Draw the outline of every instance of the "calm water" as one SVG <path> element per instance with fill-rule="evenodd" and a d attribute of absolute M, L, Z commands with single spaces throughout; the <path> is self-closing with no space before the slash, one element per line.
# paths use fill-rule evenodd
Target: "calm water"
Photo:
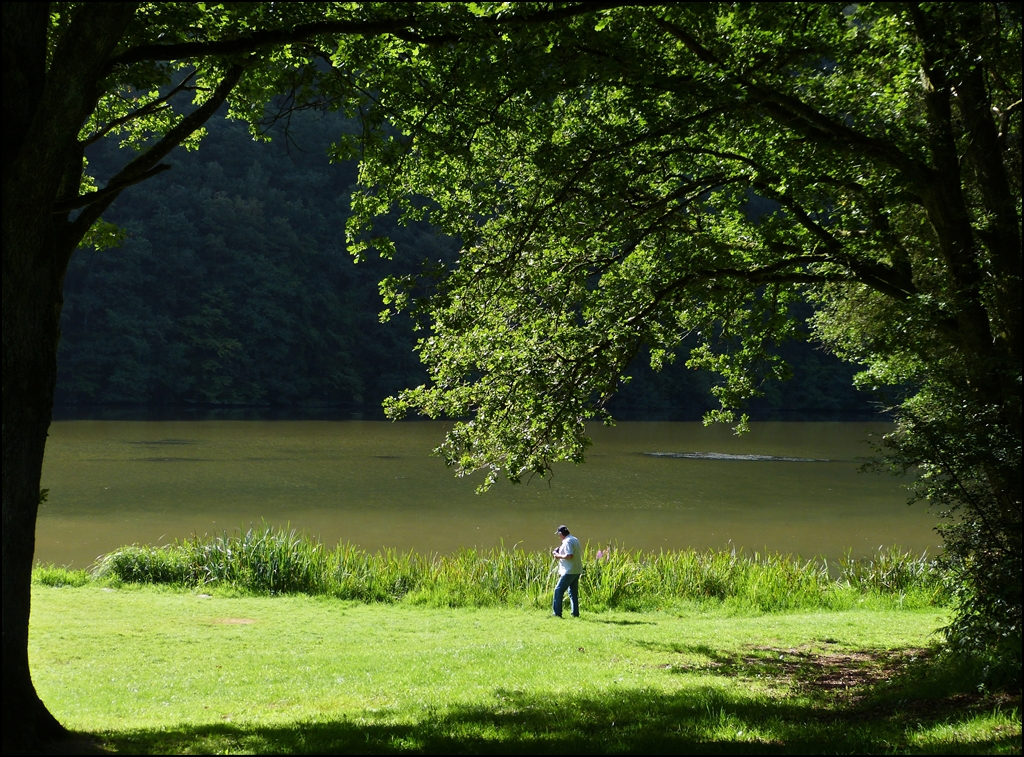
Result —
<path fill-rule="evenodd" d="M 501 482 L 483 497 L 473 493 L 480 476 L 458 479 L 429 451 L 442 440 L 445 424 L 312 421 L 230 421 L 162 422 L 65 421 L 52 424 L 43 471 L 43 486 L 50 489 L 49 501 L 39 511 L 36 553 L 38 561 L 86 566 L 98 555 L 127 543 L 163 543 L 192 534 L 246 528 L 263 520 L 316 534 L 332 546 L 342 539 L 371 550 L 386 547 L 447 552 L 463 547 L 519 544 L 531 550 L 551 546 L 555 527 L 564 522 L 585 541 L 645 549 L 728 546 L 836 557 L 848 549 L 861 556 L 891 543 L 934 553 L 939 543 L 932 518 L 921 504 L 909 508 L 897 478 L 857 472 L 856 458 L 870 454 L 864 440 L 889 428 L 881 423 L 752 423 L 752 433 L 737 439 L 728 428 L 704 428 L 700 423 L 623 423 L 612 429 L 593 427 L 594 443 L 585 466 L 556 466 L 554 478 L 517 486 Z M 816 459 L 812 462 L 746 459 L 692 459 L 650 453 L 707 453 Z"/>

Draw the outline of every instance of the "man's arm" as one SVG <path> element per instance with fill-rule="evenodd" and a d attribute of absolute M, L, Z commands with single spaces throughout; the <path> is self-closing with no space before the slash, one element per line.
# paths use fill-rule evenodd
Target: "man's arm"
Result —
<path fill-rule="evenodd" d="M 569 552 L 567 553 L 563 551 L 565 547 L 564 545 L 557 549 L 552 551 L 552 556 L 561 559 L 572 559 L 574 555 L 574 552 Z"/>

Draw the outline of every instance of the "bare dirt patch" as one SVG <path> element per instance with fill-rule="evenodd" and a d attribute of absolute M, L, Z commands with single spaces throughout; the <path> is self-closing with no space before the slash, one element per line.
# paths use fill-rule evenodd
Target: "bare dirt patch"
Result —
<path fill-rule="evenodd" d="M 923 695 L 919 685 L 907 688 L 909 682 L 933 662 L 934 650 L 919 648 L 892 650 L 861 650 L 833 652 L 808 646 L 795 648 L 752 647 L 753 654 L 745 655 L 733 664 L 738 675 L 749 675 L 751 670 L 789 685 L 796 690 L 828 703 L 827 710 L 853 720 L 891 718 L 904 721 L 915 719 L 934 721 L 995 708 L 1012 709 L 1020 707 L 1020 694 L 969 692 L 934 692 L 935 696 Z M 897 698 L 878 694 L 893 688 L 906 692 Z"/>
<path fill-rule="evenodd" d="M 832 652 L 810 649 L 806 647 L 784 649 L 768 647 L 752 647 L 761 654 L 742 657 L 742 664 L 753 667 L 770 668 L 776 677 L 785 679 L 801 689 L 818 694 L 848 696 L 857 699 L 873 686 L 888 681 L 905 670 L 909 665 L 930 655 L 930 650 L 918 648 Z"/>

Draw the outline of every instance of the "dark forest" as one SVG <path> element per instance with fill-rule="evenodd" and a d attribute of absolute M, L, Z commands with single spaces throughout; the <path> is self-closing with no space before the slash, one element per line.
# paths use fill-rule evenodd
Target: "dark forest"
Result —
<path fill-rule="evenodd" d="M 352 124 L 336 113 L 303 111 L 269 130 L 270 142 L 251 140 L 244 124 L 219 118 L 210 122 L 201 153 L 178 149 L 171 157 L 172 170 L 125 193 L 105 215 L 124 232 L 121 245 L 100 251 L 83 250 L 73 257 L 66 276 L 58 363 L 57 418 L 154 411 L 264 409 L 282 413 L 328 412 L 379 418 L 382 399 L 427 379 L 414 350 L 416 338 L 411 320 L 402 316 L 381 324 L 378 283 L 384 276 L 415 272 L 422 264 L 454 261 L 459 244 L 424 225 L 381 228 L 397 245 L 393 260 L 372 259 L 356 264 L 346 250 L 344 231 L 357 164 L 329 162 L 330 145 Z M 852 386 L 856 370 L 812 344 L 797 341 L 779 348 L 794 370 L 791 381 L 767 384 L 749 407 L 753 419 L 858 419 L 876 416 L 879 401 Z M 617 418 L 641 420 L 695 420 L 717 404 L 708 391 L 718 377 L 685 368 L 685 354 L 660 372 L 651 371 L 645 355 L 638 356 L 610 409 Z M 114 139 L 99 142 L 88 152 L 89 172 L 102 182 L 125 161 Z"/>

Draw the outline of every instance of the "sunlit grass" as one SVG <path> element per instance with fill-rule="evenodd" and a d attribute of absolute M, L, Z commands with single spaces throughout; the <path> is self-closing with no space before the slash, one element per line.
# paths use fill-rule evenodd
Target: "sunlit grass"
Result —
<path fill-rule="evenodd" d="M 934 630 L 947 622 L 945 609 L 743 614 L 723 605 L 681 604 L 670 611 L 585 613 L 581 620 L 548 618 L 546 611 L 503 606 L 453 609 L 401 603 L 346 602 L 326 597 L 241 595 L 227 585 L 204 591 L 124 584 L 119 589 L 94 582 L 81 588 L 34 585 L 30 653 L 34 681 L 48 707 L 69 727 L 100 737 L 104 749 L 124 753 L 460 753 L 841 752 L 1020 753 L 1019 701 L 962 691 L 933 657 Z"/>
<path fill-rule="evenodd" d="M 370 553 L 344 543 L 331 551 L 317 541 L 292 531 L 264 527 L 230 535 L 196 537 L 163 547 L 129 546 L 106 555 L 99 563 L 97 576 L 118 582 L 171 584 L 189 587 L 226 586 L 257 593 L 301 593 L 368 602 L 402 601 L 436 607 L 546 606 L 556 578 L 549 554 L 516 549 L 464 550 L 448 556 L 389 550 Z M 941 604 L 947 596 L 939 574 L 929 559 L 896 549 L 882 550 L 870 560 L 843 559 L 830 567 L 824 560 L 806 560 L 788 555 L 685 550 L 648 553 L 612 548 L 594 549 L 587 545 L 581 589 L 591 609 L 646 610 L 681 602 L 723 603 L 738 609 L 771 612 L 805 609 L 848 609 L 857 605 L 919 607 Z"/>
<path fill-rule="evenodd" d="M 55 587 L 69 586 L 76 587 L 84 586 L 93 579 L 87 570 L 76 570 L 50 565 L 38 566 L 33 570 L 32 577 L 33 582 L 38 583 L 44 586 Z"/>

